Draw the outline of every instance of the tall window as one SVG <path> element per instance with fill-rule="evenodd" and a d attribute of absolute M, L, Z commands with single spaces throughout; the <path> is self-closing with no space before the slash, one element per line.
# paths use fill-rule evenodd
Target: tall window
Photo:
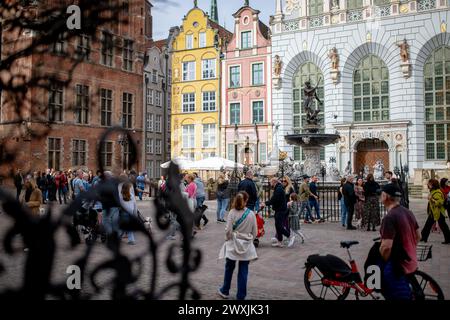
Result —
<path fill-rule="evenodd" d="M 89 104 L 89 87 L 84 85 L 78 85 L 80 84 L 76 85 L 76 95 L 75 118 L 75 122 L 79 124 L 87 124 L 88 122 Z"/>
<path fill-rule="evenodd" d="M 186 35 L 186 49 L 193 49 L 193 36 L 191 33 L 190 35 Z"/>
<path fill-rule="evenodd" d="M 101 91 L 101 125 L 104 126 L 111 126 L 112 124 L 112 90 L 102 88 Z"/>
<path fill-rule="evenodd" d="M 113 42 L 113 37 L 110 33 L 104 32 L 102 33 L 101 48 L 101 64 L 108 66 L 113 66 L 113 47 L 114 49 Z"/>
<path fill-rule="evenodd" d="M 147 163 L 147 172 L 149 177 L 154 178 L 154 161 L 152 160 L 148 160 Z"/>
<path fill-rule="evenodd" d="M 77 45 L 76 52 L 78 59 L 83 60 L 89 60 L 91 48 L 90 42 L 90 38 L 87 34 L 82 34 L 78 36 L 78 41 Z"/>
<path fill-rule="evenodd" d="M 146 152 L 149 154 L 153 154 L 153 149 L 154 139 L 152 138 L 147 138 L 146 141 Z"/>
<path fill-rule="evenodd" d="M 304 83 L 309 80 L 314 88 L 320 79 L 322 79 L 317 89 L 317 93 L 322 102 L 324 99 L 323 74 L 315 64 L 308 62 L 299 67 L 294 77 L 293 84 L 293 127 L 294 133 L 301 133 L 302 129 L 306 124 L 306 114 L 303 108 L 304 96 L 303 91 Z M 298 161 L 302 161 L 305 159 L 301 147 L 294 147 L 294 160 Z M 321 111 L 318 116 L 320 119 L 324 119 L 323 105 L 320 108 Z M 321 151 L 321 160 L 324 160 L 325 155 L 324 148 Z M 313 108 L 319 108 L 317 101 L 315 101 Z"/>
<path fill-rule="evenodd" d="M 191 81 L 195 80 L 195 61 L 191 61 L 187 62 L 183 62 L 183 81 Z"/>
<path fill-rule="evenodd" d="M 152 75 L 152 81 L 153 83 L 157 83 L 158 71 L 154 69 L 153 68 Z"/>
<path fill-rule="evenodd" d="M 162 117 L 161 115 L 156 115 L 155 122 L 155 130 L 157 133 L 161 133 L 162 131 L 161 127 Z"/>
<path fill-rule="evenodd" d="M 252 64 L 252 85 L 256 86 L 257 85 L 263 85 L 264 83 L 263 72 L 264 74 L 263 67 L 263 63 Z"/>
<path fill-rule="evenodd" d="M 146 119 L 146 127 L 148 131 L 153 132 L 154 128 L 154 114 L 150 113 L 148 113 Z"/>
<path fill-rule="evenodd" d="M 159 155 L 162 153 L 162 140 L 160 139 L 156 139 L 155 142 L 155 153 Z"/>
<path fill-rule="evenodd" d="M 112 166 L 113 148 L 113 142 L 111 142 L 105 141 L 107 142 L 102 142 L 100 148 L 101 152 L 101 160 L 100 158 L 103 167 L 110 167 Z"/>
<path fill-rule="evenodd" d="M 129 93 L 124 92 L 122 102 L 123 106 L 122 111 L 122 124 L 123 128 L 130 129 L 131 129 L 133 125 L 132 121 L 133 111 L 133 95 Z"/>
<path fill-rule="evenodd" d="M 245 32 L 241 32 L 241 49 L 247 49 L 252 47 L 252 32 L 250 31 L 243 31 Z"/>
<path fill-rule="evenodd" d="M 361 61 L 354 72 L 353 79 L 353 87 L 354 121 L 358 122 L 389 120 L 389 75 L 388 70 L 384 62 L 374 55 L 368 55 Z"/>
<path fill-rule="evenodd" d="M 426 62 L 424 68 L 425 114 L 425 142 L 426 160 L 443 160 L 450 159 L 450 47 L 442 47 L 435 50 L 430 56 Z"/>
<path fill-rule="evenodd" d="M 236 124 L 240 124 L 240 103 L 231 103 L 230 106 L 230 124 L 232 125 Z"/>
<path fill-rule="evenodd" d="M 123 42 L 123 69 L 127 71 L 133 71 L 133 41 L 128 39 L 124 39 Z"/>
<path fill-rule="evenodd" d="M 55 83 L 55 82 L 50 85 L 49 96 L 49 102 L 48 111 L 49 121 L 62 121 L 63 103 L 63 92 L 64 86 L 60 83 Z"/>
<path fill-rule="evenodd" d="M 362 8 L 363 6 L 363 0 L 347 0 L 347 9 L 351 9 Z"/>
<path fill-rule="evenodd" d="M 147 92 L 147 104 L 152 105 L 153 105 L 154 93 L 153 89 L 148 89 Z"/>
<path fill-rule="evenodd" d="M 193 124 L 191 125 L 183 125 L 182 128 L 182 144 L 183 148 L 195 148 L 195 128 Z"/>
<path fill-rule="evenodd" d="M 232 161 L 236 161 L 235 158 L 235 145 L 233 144 L 228 144 L 227 147 L 227 159 Z"/>
<path fill-rule="evenodd" d="M 203 124 L 203 145 L 202 143 L 203 148 L 215 148 L 216 146 L 216 125 L 214 124 Z"/>
<path fill-rule="evenodd" d="M 185 93 L 187 94 L 183 94 L 182 110 L 184 113 L 191 112 L 195 112 L 195 93 Z"/>
<path fill-rule="evenodd" d="M 160 177 L 161 175 L 161 160 L 160 162 L 159 160 L 155 162 L 155 177 Z"/>
<path fill-rule="evenodd" d="M 161 92 L 159 91 L 155 91 L 155 105 L 159 107 L 161 107 Z"/>
<path fill-rule="evenodd" d="M 216 92 L 214 91 L 211 91 L 207 92 L 203 92 L 203 111 L 207 111 L 205 112 L 211 111 L 215 111 L 216 109 Z"/>
<path fill-rule="evenodd" d="M 73 140 L 72 143 L 72 166 L 85 166 L 86 164 L 86 141 L 84 140 Z"/>
<path fill-rule="evenodd" d="M 123 169 L 128 169 L 130 166 L 131 152 L 131 148 L 129 143 L 125 143 L 123 147 Z"/>
<path fill-rule="evenodd" d="M 199 47 L 202 48 L 206 47 L 206 32 L 200 32 L 199 35 Z"/>
<path fill-rule="evenodd" d="M 259 143 L 259 163 L 266 163 L 267 161 L 267 143 Z"/>
<path fill-rule="evenodd" d="M 252 123 L 263 123 L 264 121 L 264 110 L 263 101 L 255 101 L 253 102 L 252 103 Z"/>
<path fill-rule="evenodd" d="M 241 86 L 240 81 L 240 66 L 233 66 L 231 67 L 230 68 L 230 78 L 229 87 L 232 88 L 236 88 Z"/>
<path fill-rule="evenodd" d="M 60 167 L 61 153 L 62 139 L 58 138 L 48 138 L 48 168 L 52 168 L 59 171 Z"/>
<path fill-rule="evenodd" d="M 309 0 L 309 5 L 308 7 L 310 16 L 318 15 L 322 13 L 323 13 L 323 0 Z"/>
<path fill-rule="evenodd" d="M 208 79 L 215 78 L 216 76 L 216 60 L 214 59 L 205 59 L 207 60 L 202 60 L 202 79 Z"/>

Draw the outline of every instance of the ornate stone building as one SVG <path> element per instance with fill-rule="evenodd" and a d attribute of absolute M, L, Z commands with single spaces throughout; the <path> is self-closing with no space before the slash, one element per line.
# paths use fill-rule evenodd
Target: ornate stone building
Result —
<path fill-rule="evenodd" d="M 281 126 L 278 141 L 280 149 L 286 151 L 297 161 L 302 161 L 302 150 L 288 145 L 284 139 L 284 135 L 301 131 L 305 120 L 301 109 L 303 83 L 307 80 L 318 86 L 318 95 L 324 102 L 321 111 L 323 130 L 329 133 L 338 132 L 342 137 L 337 144 L 326 147 L 321 160 L 327 163 L 332 156 L 336 158 L 338 168 L 343 171 L 349 160 L 354 173 L 367 164 L 372 171 L 376 161 L 381 159 L 386 170 L 392 170 L 401 163 L 408 164 L 410 173 L 421 183 L 422 170 L 445 170 L 450 156 L 450 35 L 447 31 L 450 15 L 447 2 L 443 0 L 398 1 L 394 0 L 276 0 L 276 13 L 271 19 L 273 61 L 277 54 L 281 59 L 283 67 L 279 76 L 274 75 L 273 106 L 273 121 Z"/>

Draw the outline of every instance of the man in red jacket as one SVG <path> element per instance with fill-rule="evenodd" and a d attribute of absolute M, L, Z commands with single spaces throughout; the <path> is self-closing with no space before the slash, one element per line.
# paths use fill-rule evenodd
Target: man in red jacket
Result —
<path fill-rule="evenodd" d="M 64 202 L 64 204 L 67 204 L 67 200 L 66 198 L 68 182 L 67 178 L 63 171 L 59 171 L 59 172 L 55 177 L 55 182 L 57 190 L 59 201 L 61 205 L 62 203 L 62 197 L 60 196 L 63 196 Z"/>

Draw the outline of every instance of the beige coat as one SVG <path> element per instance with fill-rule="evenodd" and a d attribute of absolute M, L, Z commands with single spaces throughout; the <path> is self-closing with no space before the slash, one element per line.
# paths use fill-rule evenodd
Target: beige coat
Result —
<path fill-rule="evenodd" d="M 42 203 L 42 193 L 40 189 L 36 188 L 32 191 L 29 202 L 25 202 L 25 199 L 26 189 L 23 189 L 20 195 L 19 200 L 21 204 L 25 205 L 29 208 L 33 215 L 38 216 L 39 216 L 40 212 L 40 207 Z"/>
<path fill-rule="evenodd" d="M 246 209 L 237 211 L 233 208 L 229 213 L 227 220 L 227 223 L 225 231 L 226 235 L 226 241 L 222 247 L 219 255 L 219 259 L 227 258 L 236 261 L 251 261 L 256 259 L 257 257 L 256 249 L 253 242 L 257 235 L 257 226 L 256 217 L 253 211 L 249 213 L 243 222 L 239 225 L 237 229 L 233 231 L 233 225 L 241 218 Z"/>

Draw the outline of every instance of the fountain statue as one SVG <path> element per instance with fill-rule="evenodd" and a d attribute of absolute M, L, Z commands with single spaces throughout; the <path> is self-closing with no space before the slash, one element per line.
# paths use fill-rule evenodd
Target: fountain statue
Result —
<path fill-rule="evenodd" d="M 316 175 L 320 176 L 321 172 L 320 151 L 324 146 L 335 143 L 341 138 L 338 134 L 333 134 L 319 133 L 321 120 L 318 117 L 322 103 L 317 94 L 317 84 L 314 88 L 308 80 L 304 87 L 304 109 L 306 112 L 306 120 L 307 124 L 303 127 L 303 132 L 299 134 L 286 135 L 285 139 L 289 144 L 294 145 L 301 146 L 305 156 L 304 169 L 304 173 L 310 176 Z M 315 109 L 312 107 L 315 101 L 316 99 L 319 106 Z"/>

